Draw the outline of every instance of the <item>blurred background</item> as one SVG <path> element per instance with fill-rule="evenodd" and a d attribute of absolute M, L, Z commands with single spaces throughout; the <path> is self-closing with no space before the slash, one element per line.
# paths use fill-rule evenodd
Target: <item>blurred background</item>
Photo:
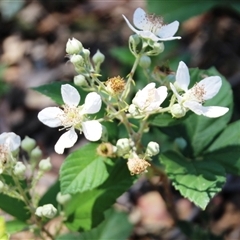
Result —
<path fill-rule="evenodd" d="M 151 13 L 163 16 L 166 24 L 178 19 L 180 23 L 180 28 L 177 34 L 183 38 L 179 41 L 165 42 L 165 52 L 153 60 L 157 66 L 168 64 L 171 70 L 175 71 L 180 60 L 184 61 L 189 67 L 198 67 L 202 69 L 207 69 L 213 66 L 228 80 L 232 87 L 234 95 L 235 108 L 232 121 L 239 119 L 240 113 L 240 2 L 236 1 L 217 0 L 213 1 L 197 0 L 176 1 L 172 0 L 151 1 L 123 0 L 116 1 L 72 0 L 57 0 L 53 1 L 39 0 L 0 0 L 0 133 L 4 132 L 13 131 L 23 138 L 27 135 L 36 139 L 46 155 L 50 155 L 55 168 L 42 182 L 38 192 L 43 191 L 56 180 L 60 165 L 64 157 L 53 153 L 53 147 L 59 137 L 58 129 L 50 129 L 38 121 L 37 114 L 42 108 L 55 104 L 49 99 L 30 89 L 54 81 L 72 81 L 75 71 L 69 62 L 65 52 L 65 46 L 68 39 L 74 37 L 82 42 L 85 48 L 90 49 L 92 56 L 98 49 L 107 57 L 103 64 L 102 77 L 103 82 L 109 77 L 120 75 L 124 78 L 130 69 L 133 57 L 128 51 L 128 37 L 132 34 L 122 17 L 123 13 L 131 22 L 134 10 L 139 6 Z M 188 221 L 189 225 L 179 223 L 179 226 L 175 226 L 172 216 L 165 203 L 162 188 L 157 179 L 150 181 L 142 179 L 124 196 L 119 199 L 120 203 L 130 209 L 130 219 L 135 224 L 130 239 L 165 239 L 180 240 L 223 239 L 210 234 L 222 235 L 227 240 L 240 240 L 240 182 L 237 176 L 229 176 L 227 184 L 221 193 L 213 199 L 206 212 L 202 212 L 172 189 L 176 211 L 178 219 Z M 84 139 L 80 139 L 79 144 L 83 144 Z M 17 236 L 13 239 L 25 239 Z M 240 129 L 236 129 L 239 133 L 240 138 Z"/>

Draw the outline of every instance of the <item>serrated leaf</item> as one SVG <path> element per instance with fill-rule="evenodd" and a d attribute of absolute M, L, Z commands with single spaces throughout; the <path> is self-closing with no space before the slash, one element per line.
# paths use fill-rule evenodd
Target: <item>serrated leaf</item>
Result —
<path fill-rule="evenodd" d="M 91 190 L 99 186 L 106 180 L 109 175 L 108 169 L 110 164 L 112 164 L 110 159 L 103 157 L 98 155 L 96 149 L 99 144 L 93 143 L 89 143 L 78 150 L 70 154 L 65 160 L 61 167 L 60 172 L 61 192 L 64 194 L 73 194 L 86 191 Z"/>
<path fill-rule="evenodd" d="M 127 168 L 125 160 L 121 159 L 115 161 L 115 165 L 109 167 L 109 176 L 105 182 L 97 188 L 92 190 L 77 194 L 73 196 L 71 200 L 66 207 L 65 213 L 68 218 L 66 224 L 71 230 L 76 231 L 82 230 L 86 231 L 91 229 L 97 226 L 104 218 L 104 211 L 111 207 L 111 206 L 121 194 L 125 192 L 133 183 L 134 179 L 130 174 Z"/>
<path fill-rule="evenodd" d="M 197 160 L 186 159 L 182 154 L 170 151 L 161 155 L 160 159 L 161 163 L 165 166 L 165 170 L 168 176 L 171 180 L 176 189 L 178 189 L 182 195 L 190 200 L 203 209 L 205 208 L 210 200 L 216 193 L 220 191 L 225 182 L 226 178 L 225 176 L 226 174 L 224 168 L 219 164 L 215 162 L 204 159 L 196 161 Z"/>
<path fill-rule="evenodd" d="M 42 85 L 41 86 L 32 88 L 34 90 L 40 93 L 49 97 L 55 102 L 59 105 L 62 105 L 63 103 L 62 97 L 61 94 L 61 86 L 66 83 L 71 85 L 76 88 L 81 96 L 81 99 L 85 99 L 86 95 L 86 91 L 85 93 L 82 89 L 75 85 L 71 83 L 65 82 L 53 82 L 53 83 Z"/>
<path fill-rule="evenodd" d="M 213 143 L 208 149 L 207 152 L 211 152 L 217 149 L 219 149 L 223 147 L 234 145 L 239 145 L 240 147 L 240 121 L 236 121 L 228 125 L 224 130 Z"/>

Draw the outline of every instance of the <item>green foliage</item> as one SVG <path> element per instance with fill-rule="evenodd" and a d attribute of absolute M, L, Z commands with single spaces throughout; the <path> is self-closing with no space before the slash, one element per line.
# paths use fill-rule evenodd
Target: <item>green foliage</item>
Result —
<path fill-rule="evenodd" d="M 225 174 L 226 176 L 225 169 L 216 161 L 210 161 L 210 159 L 205 159 L 203 158 L 199 160 L 186 158 L 179 153 L 171 151 L 165 153 L 160 156 L 160 161 L 164 164 L 166 173 L 171 180 L 176 189 L 178 189 L 182 195 L 190 200 L 203 209 L 205 208 L 210 200 L 216 193 L 220 191 L 224 184 L 226 179 Z"/>
<path fill-rule="evenodd" d="M 27 228 L 29 227 L 29 225 L 25 223 L 18 220 L 14 220 L 10 221 L 7 221 L 6 224 L 6 231 L 10 234 L 11 234 L 22 231 Z"/>
<path fill-rule="evenodd" d="M 66 207 L 65 212 L 68 217 L 67 224 L 69 228 L 76 231 L 80 229 L 85 230 L 89 230 L 92 228 L 97 226 L 104 218 L 103 212 L 112 206 L 118 196 L 119 196 L 130 187 L 134 179 L 130 174 L 126 166 L 125 160 L 121 159 L 113 161 L 111 159 L 99 156 L 97 154 L 96 148 L 99 144 L 90 143 L 69 155 L 62 166 L 60 173 L 61 191 L 64 194 L 68 193 L 73 194 L 72 199 Z"/>

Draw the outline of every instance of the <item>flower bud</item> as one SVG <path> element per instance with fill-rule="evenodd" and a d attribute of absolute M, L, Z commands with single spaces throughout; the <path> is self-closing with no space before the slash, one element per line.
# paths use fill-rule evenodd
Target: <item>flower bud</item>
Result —
<path fill-rule="evenodd" d="M 146 69 L 151 65 L 151 61 L 150 57 L 149 57 L 145 55 L 144 55 L 142 56 L 141 57 L 139 63 L 139 64 L 142 68 Z"/>
<path fill-rule="evenodd" d="M 150 157 L 154 156 L 158 154 L 160 150 L 159 145 L 158 143 L 152 141 L 148 143 L 146 151 L 146 155 Z"/>
<path fill-rule="evenodd" d="M 39 169 L 44 172 L 51 170 L 52 166 L 51 161 L 50 163 L 50 158 L 46 158 L 48 159 L 44 159 L 39 162 Z"/>
<path fill-rule="evenodd" d="M 77 55 L 75 54 L 70 57 L 70 62 L 72 62 L 75 67 L 81 66 L 79 67 L 83 66 L 84 62 L 84 60 L 82 56 L 81 55 Z"/>
<path fill-rule="evenodd" d="M 130 142 L 128 138 L 121 138 L 123 139 L 119 139 L 116 144 L 117 150 L 117 155 L 120 156 L 124 156 L 124 155 L 129 153 L 131 149 L 130 144 Z"/>
<path fill-rule="evenodd" d="M 96 64 L 100 64 L 105 60 L 105 56 L 98 50 L 97 51 L 93 56 L 92 59 L 95 65 Z"/>
<path fill-rule="evenodd" d="M 18 161 L 14 167 L 13 174 L 14 172 L 14 175 L 21 177 L 23 177 L 25 173 L 26 169 L 26 167 L 23 163 Z"/>
<path fill-rule="evenodd" d="M 154 56 L 158 55 L 164 51 L 164 45 L 161 41 L 159 44 L 159 42 L 155 42 L 152 44 L 149 45 L 152 47 L 152 50 L 148 51 L 146 54 L 150 56 Z"/>
<path fill-rule="evenodd" d="M 75 54 L 79 54 L 82 50 L 83 46 L 82 48 L 82 43 L 76 39 L 74 38 L 71 39 L 73 40 L 69 39 L 66 45 L 66 52 L 71 55 Z"/>
<path fill-rule="evenodd" d="M 61 193 L 60 191 L 57 195 L 56 199 L 59 204 L 64 205 L 71 200 L 71 195 L 69 194 L 61 194 Z"/>
<path fill-rule="evenodd" d="M 171 108 L 170 110 L 173 117 L 178 118 L 184 117 L 186 113 L 186 109 L 182 106 L 179 104 L 174 104 Z"/>
<path fill-rule="evenodd" d="M 131 104 L 128 109 L 128 111 L 132 116 L 136 116 L 139 115 L 139 112 L 137 108 L 134 104 Z"/>
<path fill-rule="evenodd" d="M 74 84 L 81 87 L 82 86 L 88 86 L 88 84 L 86 80 L 85 76 L 84 76 L 80 74 L 80 75 L 75 76 L 74 79 Z"/>
<path fill-rule="evenodd" d="M 38 146 L 36 147 L 31 151 L 30 156 L 31 158 L 38 159 L 42 156 L 42 151 L 41 150 Z"/>
<path fill-rule="evenodd" d="M 51 204 L 46 204 L 42 206 L 41 206 L 36 209 L 35 214 L 36 215 L 40 217 L 45 217 L 50 219 L 54 217 L 56 215 L 57 211 L 57 209 Z"/>
<path fill-rule="evenodd" d="M 82 50 L 84 57 L 88 58 L 90 55 L 90 51 L 88 49 L 84 49 Z"/>
<path fill-rule="evenodd" d="M 36 141 L 34 139 L 30 138 L 27 136 L 22 140 L 21 145 L 22 149 L 26 151 L 27 152 L 31 152 L 36 145 Z"/>

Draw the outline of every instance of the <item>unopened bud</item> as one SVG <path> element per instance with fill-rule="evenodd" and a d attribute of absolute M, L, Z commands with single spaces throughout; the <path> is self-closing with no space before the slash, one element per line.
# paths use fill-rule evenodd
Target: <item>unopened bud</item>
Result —
<path fill-rule="evenodd" d="M 98 50 L 97 51 L 93 56 L 92 59 L 95 65 L 96 64 L 100 64 L 105 60 L 105 56 Z"/>
<path fill-rule="evenodd" d="M 136 116 L 139 115 L 139 112 L 137 108 L 134 104 L 131 104 L 128 109 L 128 111 L 132 116 Z"/>
<path fill-rule="evenodd" d="M 50 219 L 54 217 L 56 215 L 57 211 L 57 209 L 51 204 L 47 204 L 42 206 L 41 206 L 36 209 L 35 214 L 36 215 L 40 217 L 45 217 Z"/>
<path fill-rule="evenodd" d="M 80 75 L 75 76 L 74 79 L 74 84 L 81 87 L 82 86 L 88 86 L 85 76 L 84 76 L 80 74 Z"/>
<path fill-rule="evenodd" d="M 162 42 L 158 43 L 160 42 L 155 42 L 149 46 L 153 47 L 152 48 L 152 50 L 148 51 L 146 54 L 150 56 L 154 56 L 158 55 L 164 51 L 164 44 Z"/>
<path fill-rule="evenodd" d="M 170 110 L 173 117 L 178 118 L 184 117 L 186 113 L 186 109 L 182 106 L 179 104 L 174 104 L 171 108 Z"/>
<path fill-rule="evenodd" d="M 22 149 L 29 153 L 30 152 L 31 152 L 36 145 L 36 141 L 34 139 L 30 138 L 27 136 L 22 140 L 21 145 Z"/>
<path fill-rule="evenodd" d="M 52 166 L 51 161 L 50 163 L 50 158 L 46 158 L 48 159 L 44 159 L 39 162 L 39 169 L 44 172 L 51 170 Z"/>
<path fill-rule="evenodd" d="M 38 146 L 36 147 L 31 151 L 30 156 L 31 158 L 38 159 L 42 156 L 42 151 L 41 150 Z"/>
<path fill-rule="evenodd" d="M 84 62 L 84 60 L 82 56 L 81 55 L 77 55 L 75 54 L 70 57 L 70 62 L 72 62 L 75 67 L 81 66 L 79 67 L 83 66 Z"/>
<path fill-rule="evenodd" d="M 131 149 L 130 144 L 130 142 L 128 138 L 121 138 L 123 139 L 119 139 L 116 144 L 117 150 L 117 155 L 119 156 L 123 156 L 129 153 Z"/>
<path fill-rule="evenodd" d="M 82 50 L 84 57 L 88 58 L 90 55 L 90 51 L 88 49 L 84 49 Z"/>
<path fill-rule="evenodd" d="M 159 145 L 158 143 L 152 141 L 148 143 L 146 151 L 146 155 L 148 155 L 150 157 L 154 156 L 158 154 L 160 150 Z"/>
<path fill-rule="evenodd" d="M 23 163 L 18 161 L 14 167 L 13 174 L 14 172 L 14 175 L 21 177 L 23 177 L 26 171 L 26 167 Z"/>
<path fill-rule="evenodd" d="M 82 43 L 76 39 L 74 38 L 71 39 L 73 40 L 69 39 L 66 45 L 66 52 L 71 55 L 75 54 L 79 54 L 82 50 L 83 46 L 82 48 Z"/>
<path fill-rule="evenodd" d="M 69 194 L 61 194 L 61 193 L 60 191 L 57 195 L 56 199 L 59 204 L 64 205 L 71 200 L 71 195 Z"/>
<path fill-rule="evenodd" d="M 149 57 L 145 55 L 141 56 L 139 63 L 140 66 L 145 69 L 149 68 L 150 64 L 151 66 L 151 61 L 150 57 Z"/>

